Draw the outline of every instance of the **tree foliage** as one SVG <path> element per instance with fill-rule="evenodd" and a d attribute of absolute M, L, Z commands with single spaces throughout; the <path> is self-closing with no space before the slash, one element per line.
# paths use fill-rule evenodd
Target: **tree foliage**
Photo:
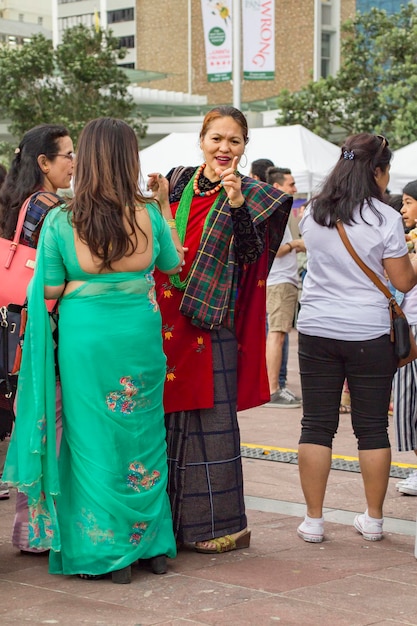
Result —
<path fill-rule="evenodd" d="M 118 47 L 118 40 L 109 32 L 80 25 L 64 31 L 62 43 L 54 50 L 51 41 L 40 35 L 34 36 L 30 42 L 18 48 L 0 47 L 0 115 L 10 121 L 9 132 L 19 139 L 29 128 L 41 123 L 59 123 L 67 127 L 75 144 L 81 130 L 89 120 L 102 116 L 110 116 L 123 119 L 132 124 L 140 136 L 144 135 L 146 128 L 128 90 L 129 80 L 117 62 L 125 57 L 126 51 Z"/>
<path fill-rule="evenodd" d="M 342 41 L 342 65 L 337 75 L 311 83 L 297 93 L 282 92 L 278 97 L 279 118 L 277 124 L 302 124 L 319 135 L 328 138 L 336 129 L 345 135 L 360 132 L 374 132 L 388 137 L 393 148 L 398 148 L 417 139 L 417 102 L 414 95 L 417 84 L 417 6 L 410 4 L 402 6 L 400 12 L 389 16 L 385 11 L 374 8 L 363 14 L 358 13 L 341 27 L 344 34 Z"/>

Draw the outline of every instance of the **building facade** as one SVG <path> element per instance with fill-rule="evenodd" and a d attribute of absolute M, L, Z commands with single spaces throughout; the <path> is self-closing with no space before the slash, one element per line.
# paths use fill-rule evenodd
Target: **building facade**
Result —
<path fill-rule="evenodd" d="M 35 24 L 50 31 L 52 30 L 52 21 L 51 0 L 36 0 L 36 3 L 32 0 L 0 0 L 0 19 L 8 20 L 24 24 Z"/>
<path fill-rule="evenodd" d="M 31 0 L 0 0 L 0 45 L 17 46 L 29 41 L 34 34 L 43 34 L 46 38 L 51 38 L 52 32 L 52 23 L 51 4 L 50 0 L 37 0 L 36 3 Z"/>
<path fill-rule="evenodd" d="M 209 104 L 231 101 L 232 82 L 208 83 L 206 71 L 202 8 L 202 2 L 209 3 L 213 0 L 177 0 L 169 2 L 165 0 L 56 0 L 58 40 L 62 37 L 63 30 L 78 23 L 83 23 L 90 27 L 96 24 L 110 28 L 128 53 L 122 65 L 158 76 L 147 84 L 152 89 L 202 95 L 207 97 Z M 336 73 L 340 63 L 340 24 L 354 14 L 357 0 L 263 0 L 266 5 L 274 3 L 275 55 L 275 80 L 263 81 L 242 81 L 242 101 L 247 102 L 272 98 L 284 87 L 292 91 L 299 89 L 311 79 Z M 227 6 L 231 7 L 233 0 L 228 0 Z"/>
<path fill-rule="evenodd" d="M 340 24 L 354 15 L 357 0 L 274 0 L 275 17 L 275 80 L 255 81 L 242 80 L 242 101 L 247 102 L 267 100 L 274 97 L 284 88 L 293 91 L 298 90 L 312 79 L 338 72 L 340 61 Z M 138 54 L 137 66 L 143 69 L 165 73 L 166 78 L 153 81 L 150 86 L 154 88 L 196 93 L 207 96 L 209 103 L 232 102 L 232 86 L 230 82 L 208 83 L 206 71 L 202 9 L 200 0 L 178 0 L 168 3 L 163 0 L 143 0 L 136 3 L 136 38 Z"/>
<path fill-rule="evenodd" d="M 61 42 L 63 31 L 80 23 L 90 27 L 99 25 L 103 28 L 110 28 L 114 37 L 119 39 L 120 47 L 126 48 L 127 52 L 126 56 L 120 65 L 129 68 L 135 68 L 137 56 L 136 39 L 135 0 L 54 0 L 57 4 L 57 42 Z"/>

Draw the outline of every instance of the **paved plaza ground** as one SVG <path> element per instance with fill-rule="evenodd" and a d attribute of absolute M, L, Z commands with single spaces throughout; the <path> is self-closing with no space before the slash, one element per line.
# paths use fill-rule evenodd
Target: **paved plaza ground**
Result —
<path fill-rule="evenodd" d="M 399 472 L 408 472 L 416 461 L 415 455 L 393 452 L 393 475 L 390 480 L 385 509 L 384 540 L 375 543 L 366 541 L 351 527 L 355 514 L 364 510 L 364 499 L 360 474 L 354 470 L 357 453 L 348 415 L 343 415 L 334 448 L 335 458 L 344 461 L 349 469 L 332 469 L 325 502 L 325 541 L 321 544 L 307 544 L 296 535 L 296 529 L 305 511 L 298 475 L 297 462 L 270 460 L 276 447 L 283 460 L 297 445 L 302 410 L 259 407 L 239 414 L 243 450 L 256 448 L 258 454 L 243 458 L 248 519 L 252 534 L 251 548 L 216 556 L 196 553 L 189 549 L 180 551 L 176 559 L 170 561 L 167 575 L 155 576 L 144 568 L 135 567 L 131 585 L 113 585 L 110 580 L 82 581 L 74 577 L 52 576 L 48 574 L 47 557 L 22 555 L 11 545 L 10 537 L 14 512 L 15 494 L 12 489 L 10 500 L 0 501 L 0 624 L 30 625 L 55 624 L 62 626 L 90 625 L 129 626 L 159 625 L 164 626 L 265 626 L 274 624 L 304 626 L 360 626 L 417 625 L 417 562 L 414 556 L 415 528 L 417 497 L 400 495 L 395 488 Z M 289 386 L 295 393 L 300 391 L 296 354 L 296 331 L 291 334 Z"/>

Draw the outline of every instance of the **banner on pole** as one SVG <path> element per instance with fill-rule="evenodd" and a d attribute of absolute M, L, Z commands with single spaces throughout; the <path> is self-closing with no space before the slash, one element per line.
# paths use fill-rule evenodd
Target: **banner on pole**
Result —
<path fill-rule="evenodd" d="M 243 42 L 243 78 L 246 80 L 274 80 L 275 76 L 275 31 L 274 0 L 242 0 Z"/>
<path fill-rule="evenodd" d="M 231 0 L 225 0 L 221 3 L 216 0 L 201 0 L 206 58 L 207 77 L 209 82 L 215 82 L 230 81 L 232 77 L 232 27 Z"/>

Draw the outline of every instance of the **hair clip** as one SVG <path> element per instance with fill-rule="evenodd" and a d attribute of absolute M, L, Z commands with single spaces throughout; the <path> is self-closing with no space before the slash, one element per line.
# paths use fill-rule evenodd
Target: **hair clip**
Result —
<path fill-rule="evenodd" d="M 20 153 L 20 149 L 18 146 L 14 151 L 15 154 L 19 154 Z"/>
<path fill-rule="evenodd" d="M 343 158 L 346 160 L 353 160 L 355 156 L 354 152 L 346 149 L 343 152 Z"/>
<path fill-rule="evenodd" d="M 380 148 L 382 152 L 384 150 L 384 148 L 389 146 L 389 141 L 382 135 L 376 135 L 379 140 L 380 138 L 381 142 L 381 146 Z"/>

